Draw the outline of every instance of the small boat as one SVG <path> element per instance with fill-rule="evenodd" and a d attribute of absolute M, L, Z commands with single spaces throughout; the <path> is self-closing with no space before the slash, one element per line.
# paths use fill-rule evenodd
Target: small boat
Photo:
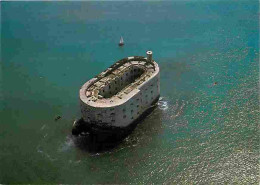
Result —
<path fill-rule="evenodd" d="M 124 41 L 122 35 L 120 38 L 119 46 L 123 46 L 124 45 Z"/>

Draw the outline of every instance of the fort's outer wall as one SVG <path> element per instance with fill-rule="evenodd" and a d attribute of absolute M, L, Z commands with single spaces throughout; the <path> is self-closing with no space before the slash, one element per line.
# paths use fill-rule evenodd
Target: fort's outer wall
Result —
<path fill-rule="evenodd" d="M 94 122 L 98 124 L 107 124 L 108 126 L 112 126 L 123 127 L 127 126 L 141 115 L 151 104 L 160 94 L 160 90 L 159 71 L 158 74 L 148 81 L 144 82 L 140 88 L 139 87 L 140 91 L 138 92 L 131 98 L 123 104 L 118 106 L 112 107 L 100 108 L 102 107 L 93 107 L 88 105 L 81 101 L 81 107 L 82 115 L 83 119 L 87 122 Z"/>
<path fill-rule="evenodd" d="M 80 100 L 81 110 L 84 121 L 102 125 L 121 127 L 126 127 L 140 116 L 143 112 L 149 108 L 152 103 L 159 97 L 160 93 L 160 88 L 159 71 L 155 76 L 142 84 L 139 88 L 138 92 L 126 102 L 120 105 L 112 107 L 94 107 L 87 104 Z"/>

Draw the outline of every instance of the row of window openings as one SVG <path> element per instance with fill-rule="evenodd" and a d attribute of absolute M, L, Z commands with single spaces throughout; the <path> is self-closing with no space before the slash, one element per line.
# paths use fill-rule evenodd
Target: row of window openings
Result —
<path fill-rule="evenodd" d="M 112 113 L 109 115 L 114 116 L 115 116 L 115 113 Z M 133 114 L 133 112 L 135 111 L 131 110 L 131 114 Z M 141 113 L 138 111 L 137 114 L 138 115 Z M 123 118 L 126 118 L 126 115 L 124 115 Z M 101 117 L 101 114 L 99 114 L 97 115 Z M 125 109 L 123 109 L 123 112 L 125 112 Z M 102 123 L 102 120 L 99 120 L 99 123 L 101 121 Z M 87 118 L 90 120 L 90 117 Z M 113 123 L 115 120 L 112 120 Z M 149 103 L 147 102 L 146 102 L 147 104 Z M 139 107 L 139 105 L 136 106 Z M 134 117 L 130 118 L 133 119 L 133 118 Z M 152 98 L 151 97 L 151 99 L 152 99 Z"/>
<path fill-rule="evenodd" d="M 100 119 L 97 121 L 100 123 L 102 123 L 102 120 Z M 127 116 L 125 115 L 123 115 L 124 120 Z M 115 122 L 115 120 L 113 119 L 110 121 Z M 137 114 L 138 115 L 141 113 L 138 111 Z M 132 115 L 131 119 L 135 119 L 134 118 Z M 90 117 L 88 117 L 89 122 L 90 121 Z M 133 110 L 131 111 L 132 113 L 133 114 Z"/>
<path fill-rule="evenodd" d="M 109 89 L 111 89 L 111 85 L 109 85 Z M 152 87 L 153 87 L 153 84 L 149 85 Z M 128 73 L 126 73 L 126 76 L 128 76 Z M 122 76 L 121 79 L 122 80 L 123 80 Z M 117 84 L 116 80 L 115 83 L 116 84 Z M 104 88 L 102 91 L 104 92 Z M 117 90 L 117 88 L 114 89 Z M 157 86 L 158 88 L 158 83 Z M 145 90 L 147 90 L 146 88 Z M 135 69 L 134 68 L 134 70 L 135 70 Z M 139 69 L 138 68 L 138 70 L 139 70 Z M 132 73 L 132 70 L 131 71 Z M 157 80 L 158 82 L 158 79 Z M 111 95 L 111 92 L 110 93 Z"/>
<path fill-rule="evenodd" d="M 111 113 L 110 116 L 115 116 L 115 113 Z M 101 114 L 96 114 L 100 117 L 103 115 Z M 123 109 L 123 113 L 124 112 L 127 110 Z M 138 108 L 139 108 L 139 105 L 135 106 Z M 132 115 L 133 114 L 133 110 L 131 110 Z M 133 103 L 130 104 L 133 105 Z M 139 112 L 136 113 L 139 114 Z M 147 101 L 146 103 L 148 103 Z"/>
<path fill-rule="evenodd" d="M 110 113 L 110 116 L 115 116 L 115 113 Z M 102 114 L 97 114 L 97 116 L 102 117 Z M 124 112 L 127 110 L 123 109 L 123 113 Z M 139 108 L 139 105 L 135 106 L 138 108 Z M 132 108 L 131 113 L 133 113 L 133 109 Z"/>
<path fill-rule="evenodd" d="M 146 99 L 148 96 L 149 95 L 145 95 Z M 110 94 L 112 94 L 111 90 L 109 93 Z M 153 91 L 151 91 L 151 94 L 153 94 Z M 140 95 L 142 96 L 142 92 Z M 136 100 L 139 101 L 139 99 Z M 133 103 L 130 104 L 133 105 Z M 152 96 L 151 99 L 153 98 Z M 142 103 L 142 98 L 141 101 Z M 117 88 L 116 89 L 117 91 Z M 103 91 L 104 93 L 104 90 Z"/>
<path fill-rule="evenodd" d="M 143 100 L 138 98 L 135 100 L 139 101 L 139 99 L 141 103 L 142 101 Z M 149 95 L 145 95 L 146 99 L 148 96 Z M 153 96 L 151 96 L 151 101 L 153 98 Z M 133 103 L 129 104 L 132 106 L 133 106 Z M 123 109 L 123 112 L 125 112 L 125 109 Z M 139 106 L 140 105 L 137 105 L 137 109 Z M 150 92 L 153 93 L 153 91 Z M 148 103 L 148 101 L 145 102 Z"/>
<path fill-rule="evenodd" d="M 109 89 L 111 89 L 111 85 L 109 85 Z M 115 86 L 115 90 L 118 90 L 117 86 L 116 88 Z M 102 91 L 105 92 L 104 88 Z M 115 80 L 115 84 L 118 84 L 116 82 Z M 111 95 L 111 92 L 110 93 Z"/>
<path fill-rule="evenodd" d="M 111 86 L 109 84 L 109 89 L 111 89 Z M 115 90 L 117 91 L 118 89 L 116 86 Z M 102 92 L 104 93 L 105 91 L 103 88 Z M 112 94 L 111 90 L 109 93 L 110 94 Z M 153 91 L 150 92 L 153 93 Z M 145 90 L 147 90 L 146 88 Z"/>
<path fill-rule="evenodd" d="M 109 89 L 111 89 L 111 85 L 109 85 Z M 115 89 L 116 90 L 118 90 L 117 86 Z M 128 76 L 128 73 L 126 73 L 126 76 Z M 153 87 L 153 83 L 152 85 L 149 86 Z M 105 92 L 104 88 L 102 91 Z M 121 80 L 124 80 L 122 78 L 121 76 Z M 117 84 L 116 80 L 115 83 L 116 84 Z M 110 92 L 109 92 L 110 94 L 112 93 Z M 146 88 L 145 91 L 147 90 Z M 157 86 L 158 88 L 158 85 Z"/>
<path fill-rule="evenodd" d="M 114 113 L 109 114 L 112 116 L 113 116 L 116 114 Z M 132 115 L 133 114 L 133 110 L 131 110 Z M 125 118 L 126 118 L 126 115 L 122 116 Z M 145 97 L 148 97 L 148 95 L 145 95 Z M 148 101 L 146 101 L 146 104 L 148 104 Z M 115 110 L 113 108 L 109 110 Z M 123 109 L 123 112 L 125 112 L 125 109 Z M 101 114 L 98 114 L 98 116 L 101 116 Z M 154 97 L 151 97 L 151 101 L 153 98 Z M 138 99 L 135 100 L 139 101 L 139 97 Z M 140 105 L 137 105 L 137 109 L 139 106 Z M 133 103 L 129 104 L 132 105 L 133 105 Z M 150 92 L 153 93 L 153 91 Z M 136 113 L 139 114 L 139 112 Z M 90 117 L 87 118 L 90 119 Z M 141 101 L 142 103 L 142 98 Z M 141 94 L 142 96 L 142 93 Z M 113 120 L 112 119 L 112 121 L 113 121 Z"/>
<path fill-rule="evenodd" d="M 109 90 L 111 88 L 110 84 L 109 86 Z M 128 76 L 128 73 L 126 73 L 126 76 Z M 123 80 L 123 77 L 121 77 L 121 80 Z M 115 84 L 117 84 L 117 81 L 115 81 Z M 133 73 L 132 69 L 131 72 L 132 73 Z M 136 69 L 133 70 L 136 71 Z M 137 70 L 140 71 L 140 69 Z M 103 91 L 104 93 L 104 90 Z"/>
<path fill-rule="evenodd" d="M 140 99 L 139 98 L 135 100 L 139 101 L 140 100 L 142 103 L 142 99 Z M 109 109 L 112 111 L 115 109 L 113 108 Z M 116 113 L 112 113 L 110 115 L 112 116 Z M 149 95 L 145 95 L 146 99 L 148 96 Z M 123 113 L 124 112 L 127 110 L 123 109 Z M 153 99 L 152 95 L 151 97 L 151 101 Z M 133 103 L 129 104 L 132 106 L 133 106 Z M 140 105 L 137 105 L 137 109 L 139 106 Z M 101 116 L 101 114 L 97 114 L 100 116 Z M 153 91 L 150 92 L 153 93 Z M 147 100 L 146 103 L 148 103 Z M 106 113 L 106 111 L 103 112 Z M 87 110 L 86 112 L 88 112 Z M 132 111 L 131 110 L 131 112 L 132 112 Z"/>
<path fill-rule="evenodd" d="M 148 96 L 149 95 L 145 95 L 146 99 Z M 112 94 L 111 90 L 109 93 L 110 94 Z M 151 91 L 151 94 L 153 94 L 153 91 Z M 140 95 L 142 96 L 142 92 Z M 117 90 L 117 88 L 114 89 Z M 139 99 L 136 100 L 139 101 Z M 146 88 L 146 90 L 147 90 L 147 89 Z M 104 93 L 104 90 L 103 91 Z M 152 97 L 151 98 L 152 100 Z M 90 101 L 90 100 L 89 99 L 89 101 Z M 142 103 L 142 100 L 141 101 Z M 131 105 L 132 105 L 132 104 L 131 103 Z"/>
<path fill-rule="evenodd" d="M 123 117 L 125 120 L 127 116 L 125 115 Z M 134 119 L 133 115 L 131 118 L 132 119 Z M 137 112 L 138 115 L 141 113 Z"/>
<path fill-rule="evenodd" d="M 117 91 L 118 89 L 116 86 L 115 90 Z M 112 94 L 111 90 L 110 92 L 109 90 L 109 94 Z M 153 92 L 154 91 L 151 91 L 151 95 Z M 104 94 L 104 90 L 102 90 L 103 92 Z M 147 97 L 147 96 L 148 95 L 144 96 Z M 141 93 L 141 95 L 142 95 L 142 94 Z"/>
<path fill-rule="evenodd" d="M 111 113 L 110 116 L 114 116 L 115 114 L 116 113 Z M 141 106 L 137 105 L 135 106 L 138 108 Z M 123 109 L 123 112 L 127 111 L 125 110 L 127 109 Z M 98 114 L 98 116 L 103 116 L 100 114 Z M 151 101 L 153 98 L 154 97 L 151 97 Z M 133 103 L 129 104 L 132 105 L 133 105 Z M 111 109 L 111 111 L 113 110 L 115 109 Z M 139 99 L 136 100 L 139 101 Z M 145 102 L 148 103 L 148 101 Z M 133 112 L 133 110 L 130 111 Z M 106 111 L 103 112 L 106 113 Z M 141 101 L 142 103 L 142 98 Z M 86 112 L 88 112 L 87 110 Z M 147 98 L 147 95 L 146 96 Z"/>

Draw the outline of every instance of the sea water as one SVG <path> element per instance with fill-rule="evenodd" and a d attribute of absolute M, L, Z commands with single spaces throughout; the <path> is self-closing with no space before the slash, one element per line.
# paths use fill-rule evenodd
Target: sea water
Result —
<path fill-rule="evenodd" d="M 126 183 L 141 184 L 156 183 L 188 184 L 231 183 L 246 184 L 259 182 L 259 88 L 258 84 L 259 66 L 259 4 L 257 0 L 245 1 L 233 1 L 223 0 L 215 1 L 189 0 L 191 1 L 140 2 L 1 2 L 1 51 L 0 86 L 0 183 L 7 183 Z M 76 145 L 71 134 L 72 122 L 80 116 L 79 99 L 78 95 L 81 85 L 104 70 L 116 61 L 129 56 L 145 56 L 146 50 L 152 50 L 154 60 L 159 64 L 161 72 L 161 97 L 156 108 L 128 137 L 113 148 L 100 152 L 84 150 Z M 120 36 L 124 37 L 125 47 L 118 47 Z M 55 121 L 56 116 L 62 116 L 59 120 Z"/>

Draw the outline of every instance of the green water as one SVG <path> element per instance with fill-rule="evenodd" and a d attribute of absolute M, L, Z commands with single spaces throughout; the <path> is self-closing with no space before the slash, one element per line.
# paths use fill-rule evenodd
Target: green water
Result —
<path fill-rule="evenodd" d="M 232 184 L 259 184 L 259 43 L 259 1 L 229 1 L 121 2 L 1 2 L 1 57 L 0 80 L 0 183 L 83 183 L 96 184 L 101 183 L 166 184 Z M 100 153 L 90 152 L 76 146 L 71 135 L 72 122 L 80 116 L 78 92 L 82 84 L 108 67 L 114 62 L 122 58 L 135 55 L 145 56 L 146 50 L 153 50 L 155 61 L 159 64 L 161 72 L 161 98 L 156 109 L 127 138 L 114 148 Z M 122 34 L 126 44 L 122 49 L 117 44 Z M 59 114 L 62 118 L 58 122 L 54 120 Z"/>

